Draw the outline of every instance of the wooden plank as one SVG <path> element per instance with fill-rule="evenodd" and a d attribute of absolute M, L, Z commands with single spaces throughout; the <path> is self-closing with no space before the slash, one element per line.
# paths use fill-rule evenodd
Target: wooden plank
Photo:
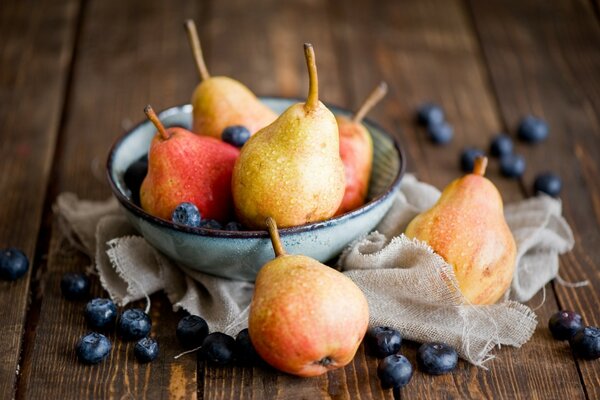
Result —
<path fill-rule="evenodd" d="M 502 114 L 509 127 L 516 127 L 523 114 L 534 113 L 549 122 L 551 132 L 547 141 L 534 146 L 519 146 L 518 150 L 524 154 L 530 166 L 522 182 L 530 194 L 535 174 L 548 169 L 561 175 L 564 184 L 561 196 L 565 216 L 573 229 L 576 242 L 574 250 L 561 258 L 561 276 L 570 281 L 588 280 L 591 286 L 575 289 L 555 284 L 559 307 L 580 312 L 588 324 L 600 326 L 600 277 L 598 261 L 600 257 L 600 187 L 598 179 L 600 172 L 600 53 L 597 48 L 600 41 L 600 27 L 590 3 L 586 1 L 527 1 L 492 1 L 484 3 L 472 1 L 474 19 L 481 41 Z M 589 398 L 600 398 L 600 365 L 596 362 L 579 361 L 579 366 Z M 565 344 L 554 344 L 559 348 Z"/>
<path fill-rule="evenodd" d="M 410 154 L 409 171 L 416 171 L 421 179 L 442 187 L 461 174 L 458 168 L 458 156 L 463 146 L 472 145 L 487 149 L 491 137 L 503 128 L 495 107 L 494 97 L 487 84 L 486 70 L 482 62 L 476 38 L 469 28 L 469 19 L 459 1 L 433 1 L 379 2 L 375 5 L 366 1 L 331 5 L 332 14 L 337 15 L 338 46 L 344 48 L 346 72 L 344 76 L 357 93 L 366 93 L 369 89 L 368 79 L 385 79 L 390 85 L 391 93 L 384 105 L 373 111 L 373 119 L 402 132 L 401 138 Z M 548 333 L 542 322 L 530 342 L 519 349 L 505 347 L 493 353 L 498 357 L 488 364 L 489 372 L 460 362 L 457 370 L 450 375 L 433 377 L 416 371 L 411 382 L 400 394 L 402 398 L 583 398 L 575 364 L 548 337 Z M 447 147 L 435 147 L 428 143 L 423 130 L 415 125 L 414 118 L 416 107 L 427 99 L 441 103 L 455 129 L 455 139 Z M 499 177 L 497 162 L 491 159 L 488 175 L 499 188 L 506 202 L 523 198 L 517 183 Z M 549 297 L 537 313 L 541 321 L 545 321 L 556 307 L 553 295 Z M 415 361 L 416 345 L 406 345 L 403 350 L 411 361 Z M 528 303 L 534 308 L 541 302 L 541 294 Z M 544 361 L 540 362 L 540 354 L 544 354 Z"/>
<path fill-rule="evenodd" d="M 104 176 L 103 167 L 109 147 L 125 126 L 143 119 L 142 107 L 151 102 L 156 109 L 187 102 L 196 83 L 193 68 L 181 67 L 191 59 L 182 24 L 186 18 L 193 17 L 200 21 L 207 17 L 203 4 L 193 1 L 177 2 L 177 6 L 159 1 L 136 1 L 126 2 L 98 0 L 84 2 L 83 21 L 77 50 L 73 81 L 66 110 L 65 124 L 55 161 L 51 198 L 64 191 L 72 191 L 84 198 L 103 199 L 111 195 Z M 182 349 L 176 343 L 175 328 L 180 315 L 174 314 L 164 294 L 153 296 L 151 315 L 154 322 L 152 332 L 161 346 L 161 357 L 148 365 L 139 365 L 132 355 L 133 344 L 125 344 L 112 335 L 113 349 L 109 358 L 97 366 L 85 366 L 75 360 L 74 345 L 87 330 L 82 315 L 83 302 L 66 302 L 60 294 L 59 281 L 65 271 L 83 271 L 91 261 L 67 245 L 55 223 L 52 227 L 47 271 L 42 279 L 43 295 L 30 356 L 25 359 L 20 398 L 78 398 L 196 398 L 197 388 L 195 356 L 174 360 L 173 356 Z M 94 295 L 103 294 L 94 278 Z"/>
<path fill-rule="evenodd" d="M 0 191 L 2 195 L 2 205 L 0 209 L 0 248 L 15 247 L 22 249 L 30 259 L 30 273 L 16 282 L 0 282 L 0 304 L 9 305 L 0 308 L 0 399 L 13 398 L 19 365 L 28 301 L 32 278 L 31 270 L 35 270 L 40 261 L 34 257 L 44 206 L 44 200 L 60 119 L 72 51 L 79 2 L 75 0 L 57 3 L 48 1 L 4 1 L 0 9 L 0 103 L 0 129 L 2 137 L 0 144 L 0 159 L 2 163 L 0 174 Z"/>

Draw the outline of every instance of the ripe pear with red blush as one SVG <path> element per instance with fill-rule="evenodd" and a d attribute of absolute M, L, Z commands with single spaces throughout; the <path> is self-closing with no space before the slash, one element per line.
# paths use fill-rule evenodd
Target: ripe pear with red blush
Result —
<path fill-rule="evenodd" d="M 202 135 L 210 136 L 219 139 L 224 129 L 230 126 L 241 125 L 247 128 L 252 134 L 271 123 L 277 118 L 277 114 L 265 105 L 244 85 L 240 82 L 231 78 L 223 76 L 211 76 L 208 71 L 202 53 L 200 42 L 195 24 L 192 20 L 187 20 L 185 26 L 201 81 L 197 86 L 192 96 L 193 116 L 193 132 Z"/>
<path fill-rule="evenodd" d="M 276 224 L 272 218 L 268 218 L 266 222 L 274 249 L 276 258 L 265 264 L 258 273 L 248 319 L 250 338 L 254 347 L 262 359 L 281 371 L 304 377 L 316 376 L 346 365 L 352 360 L 367 330 L 369 318 L 368 302 L 361 290 L 345 275 L 307 256 L 286 254 L 280 240 Z"/>
<path fill-rule="evenodd" d="M 512 234 L 505 220 L 501 195 L 493 183 L 484 177 L 487 160 L 484 156 L 476 158 L 473 172 L 453 181 L 445 188 L 436 204 L 430 209 L 416 216 L 409 224 L 405 232 L 406 236 L 419 239 L 426 242 L 452 266 L 461 292 L 470 304 L 493 304 L 501 298 L 510 286 L 516 263 L 516 245 Z"/>
<path fill-rule="evenodd" d="M 171 216 L 177 205 L 183 202 L 191 202 L 197 206 L 203 218 L 224 221 L 229 220 L 232 214 L 231 176 L 234 165 L 240 151 L 233 146 L 213 138 L 199 136 L 185 129 L 179 127 L 165 128 L 151 107 L 147 106 L 144 112 L 157 129 L 157 133 L 152 141 L 148 156 L 148 171 L 140 189 L 140 200 L 142 208 L 152 215 L 164 219 L 171 220 Z"/>
<path fill-rule="evenodd" d="M 373 145 L 371 136 L 367 129 L 361 122 L 366 115 L 387 93 L 387 86 L 386 82 L 381 82 L 367 98 L 356 113 L 350 118 L 340 115 L 336 116 L 340 138 L 340 154 L 344 166 L 346 182 L 344 197 L 335 215 L 339 215 L 351 211 L 363 205 L 367 197 L 373 158 Z"/>

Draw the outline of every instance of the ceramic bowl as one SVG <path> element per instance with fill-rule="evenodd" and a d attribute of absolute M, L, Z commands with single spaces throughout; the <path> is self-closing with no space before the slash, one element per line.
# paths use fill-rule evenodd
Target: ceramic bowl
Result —
<path fill-rule="evenodd" d="M 109 153 L 107 164 L 108 179 L 114 194 L 132 225 L 152 245 L 166 255 L 192 269 L 227 278 L 253 281 L 259 269 L 274 256 L 268 233 L 264 231 L 227 231 L 185 227 L 150 215 L 132 200 L 131 192 L 124 183 L 124 175 L 129 166 L 147 153 L 156 130 L 149 121 L 144 121 L 126 133 L 116 141 Z M 405 166 L 405 158 L 401 149 L 393 138 L 374 123 L 365 119 L 364 124 L 371 133 L 374 146 L 374 161 L 367 203 L 358 209 L 324 221 L 280 230 L 280 235 L 287 252 L 291 254 L 303 254 L 325 262 L 335 257 L 351 242 L 372 230 L 380 221 L 389 209 L 398 190 Z M 192 105 L 184 105 L 163 110 L 159 116 L 165 126 L 182 126 L 187 128 L 191 126 Z M 260 98 L 264 103 L 279 114 L 299 100 L 276 98 Z M 351 115 L 349 111 L 333 106 L 328 106 L 334 114 Z"/>

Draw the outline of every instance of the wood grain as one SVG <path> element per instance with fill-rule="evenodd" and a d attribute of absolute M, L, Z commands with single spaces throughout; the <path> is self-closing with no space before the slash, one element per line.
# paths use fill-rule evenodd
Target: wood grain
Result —
<path fill-rule="evenodd" d="M 600 326 L 600 266 L 598 262 L 600 258 L 600 185 L 597 177 L 600 172 L 600 53 L 597 48 L 600 41 L 600 27 L 588 1 L 521 2 L 491 1 L 485 3 L 473 2 L 473 18 L 479 34 L 503 117 L 514 130 L 523 114 L 533 113 L 548 121 L 551 131 L 547 140 L 534 146 L 519 145 L 518 150 L 524 154 L 530 165 L 522 183 L 530 194 L 535 175 L 542 171 L 553 171 L 561 176 L 563 183 L 562 193 L 563 211 L 575 235 L 575 249 L 561 258 L 560 276 L 569 281 L 589 280 L 590 286 L 575 289 L 554 284 L 561 309 L 570 309 L 581 313 L 587 324 Z M 589 398 L 600 398 L 600 370 L 597 362 L 578 361 Z"/>
<path fill-rule="evenodd" d="M 30 270 L 26 276 L 15 282 L 0 281 L 0 350 L 0 399 L 11 399 L 14 394 L 26 315 L 30 285 L 40 260 L 34 257 L 44 206 L 44 199 L 56 142 L 70 61 L 79 1 L 66 1 L 58 4 L 48 1 L 3 1 L 0 10 L 0 98 L 0 129 L 2 137 L 0 144 L 0 158 L 2 165 L 0 172 L 0 190 L 2 197 L 0 212 L 0 248 L 15 247 L 22 249 L 30 259 Z"/>
<path fill-rule="evenodd" d="M 182 25 L 184 19 L 192 17 L 202 20 L 203 6 L 193 1 L 178 2 L 176 8 L 161 1 L 87 1 L 85 6 L 69 100 L 65 110 L 65 123 L 55 160 L 51 197 L 63 191 L 72 191 L 84 198 L 103 199 L 111 195 L 102 170 L 109 147 L 125 126 L 143 119 L 143 107 L 151 102 L 156 109 L 187 102 L 196 83 L 192 69 L 182 68 L 179 60 L 189 60 L 189 49 Z M 25 398 L 55 398 L 59 399 L 88 398 L 197 398 L 196 361 L 194 356 L 174 360 L 173 356 L 182 350 L 175 340 L 175 327 L 180 316 L 171 311 L 171 306 L 164 295 L 154 295 L 151 316 L 154 322 L 152 333 L 157 339 L 161 348 L 160 358 L 148 365 L 142 365 L 133 360 L 133 343 L 125 343 L 110 333 L 113 349 L 108 359 L 98 366 L 86 366 L 76 361 L 74 346 L 87 329 L 83 319 L 83 303 L 64 301 L 59 290 L 59 281 L 64 271 L 83 271 L 91 261 L 70 247 L 55 224 L 52 228 L 47 272 L 42 278 L 43 291 L 31 356 L 23 361 L 24 376 L 19 396 Z M 95 279 L 94 295 L 102 295 Z"/>
<path fill-rule="evenodd" d="M 343 25 L 338 27 L 340 47 L 345 48 L 347 75 L 356 91 L 366 93 L 369 89 L 365 77 L 383 78 L 390 84 L 391 94 L 384 104 L 373 112 L 373 118 L 387 126 L 399 127 L 410 154 L 409 171 L 414 171 L 424 180 L 442 187 L 461 174 L 458 165 L 458 156 L 463 146 L 473 145 L 486 149 L 492 136 L 504 128 L 496 113 L 494 94 L 490 89 L 476 38 L 469 28 L 469 19 L 460 2 L 435 1 L 379 2 L 375 5 L 365 1 L 332 7 L 332 13 L 337 13 Z M 489 372 L 461 362 L 453 375 L 431 377 L 419 372 L 414 374 L 412 382 L 400 392 L 402 398 L 513 398 L 527 397 L 543 398 L 545 393 L 553 393 L 556 398 L 584 398 L 584 393 L 579 383 L 575 363 L 550 339 L 542 322 L 530 342 L 519 349 L 505 347 L 493 353 L 498 357 L 488 364 Z M 427 99 L 439 102 L 447 112 L 448 120 L 455 126 L 455 138 L 448 147 L 435 147 L 428 142 L 422 129 L 416 126 L 414 118 L 416 108 Z M 500 189 L 506 202 L 523 198 L 518 183 L 504 179 L 498 175 L 496 160 L 490 160 L 489 176 Z M 539 319 L 544 322 L 557 305 L 550 297 L 537 312 Z M 407 346 L 404 350 L 411 361 L 415 361 L 416 346 Z M 533 308 L 540 303 L 540 295 L 529 303 Z M 548 359 L 543 363 L 536 362 L 541 353 Z"/>

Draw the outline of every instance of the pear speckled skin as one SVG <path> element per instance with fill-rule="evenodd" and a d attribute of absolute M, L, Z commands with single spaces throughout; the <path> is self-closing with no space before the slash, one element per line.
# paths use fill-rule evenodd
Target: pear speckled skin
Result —
<path fill-rule="evenodd" d="M 346 365 L 352 360 L 367 330 L 369 318 L 368 303 L 362 291 L 345 275 L 309 257 L 301 255 L 286 255 L 281 244 L 274 221 L 266 222 L 277 257 L 263 266 L 257 277 L 248 320 L 250 337 L 253 345 L 260 356 L 275 368 L 288 373 L 304 377 L 316 376 Z"/>
<path fill-rule="evenodd" d="M 272 110 L 259 101 L 257 97 L 245 86 L 236 80 L 222 76 L 215 76 L 202 81 L 196 88 L 192 96 L 193 114 L 193 132 L 202 135 L 210 136 L 219 139 L 224 129 L 234 125 L 244 125 L 252 134 L 273 122 L 278 117 Z"/>
<path fill-rule="evenodd" d="M 371 137 L 365 126 L 344 116 L 337 116 L 336 119 L 339 127 L 340 143 L 340 153 L 344 166 L 346 183 L 344 196 L 341 204 L 335 214 L 339 215 L 356 209 L 364 204 L 368 191 L 369 181 L 372 167 L 373 153 L 373 146 Z"/>
<path fill-rule="evenodd" d="M 516 252 L 515 241 L 504 218 L 502 198 L 494 184 L 483 176 L 485 161 L 481 170 L 482 157 L 476 161 L 476 166 L 474 172 L 454 181 L 445 188 L 436 204 L 430 209 L 414 218 L 408 226 L 405 233 L 408 237 L 420 239 L 426 242 L 453 267 L 462 294 L 471 304 L 492 304 L 498 301 L 510 286 L 515 268 Z"/>
<path fill-rule="evenodd" d="M 332 216 L 340 205 L 344 193 L 345 183 L 344 169 L 339 152 L 339 137 L 337 124 L 334 116 L 320 101 L 318 107 L 307 112 L 303 103 L 296 104 L 287 109 L 275 122 L 255 134 L 243 147 L 234 168 L 232 182 L 234 202 L 237 216 L 242 224 L 255 228 L 263 228 L 266 216 L 271 216 L 277 221 L 280 227 L 290 227 L 326 219 Z"/>

